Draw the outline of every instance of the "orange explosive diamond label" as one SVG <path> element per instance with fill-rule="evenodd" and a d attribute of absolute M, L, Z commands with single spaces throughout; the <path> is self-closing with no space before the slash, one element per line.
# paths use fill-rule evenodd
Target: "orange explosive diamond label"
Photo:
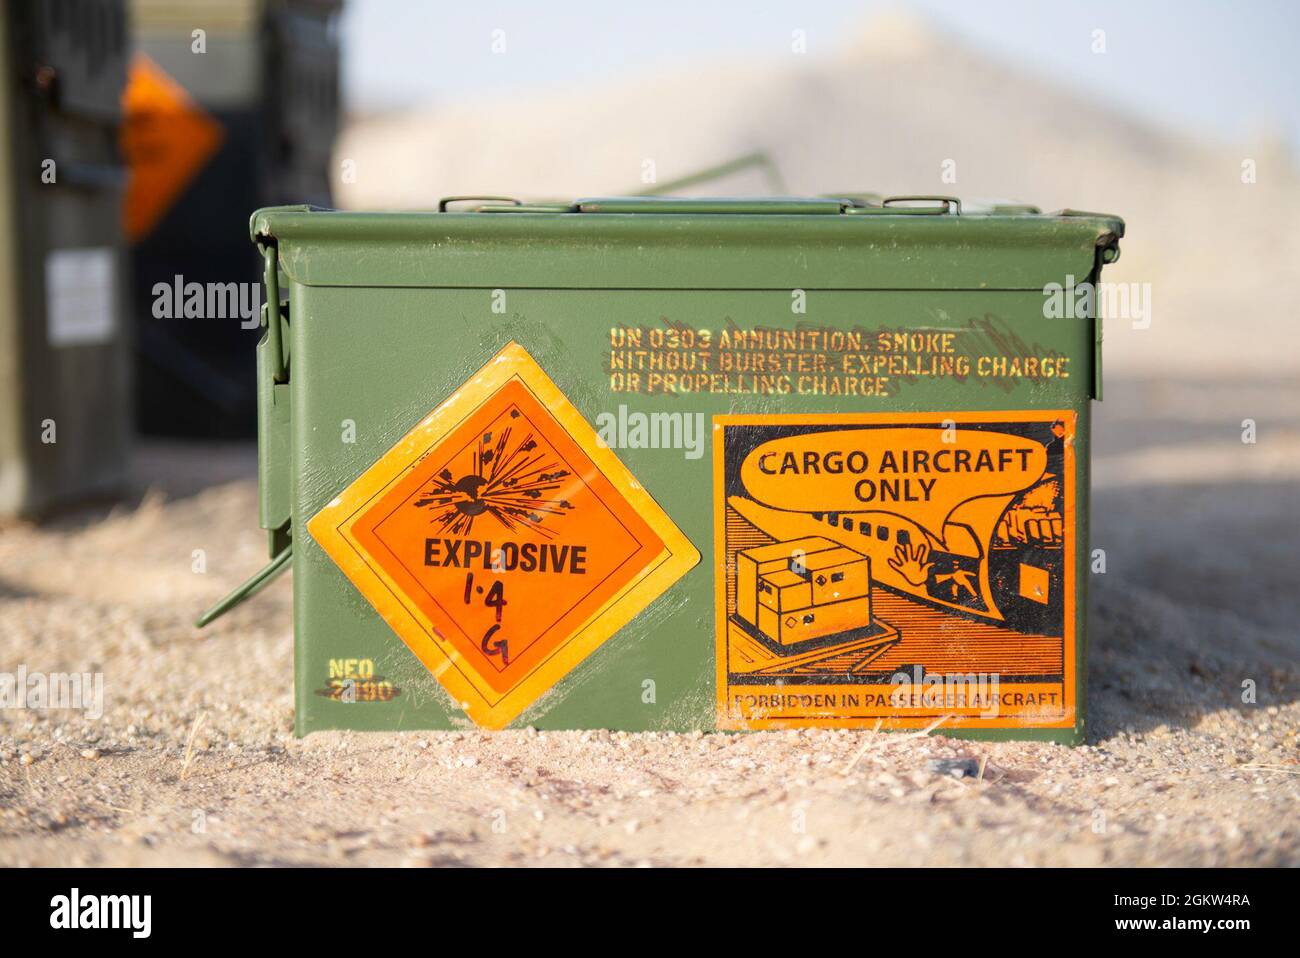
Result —
<path fill-rule="evenodd" d="M 477 724 L 491 729 L 505 726 L 700 560 L 698 552 L 523 348 L 512 342 L 307 523 L 312 536 Z"/>
<path fill-rule="evenodd" d="M 191 98 L 182 86 L 145 55 L 137 54 L 130 66 L 128 83 L 123 95 L 122 153 L 126 157 L 130 175 L 123 208 L 124 231 L 129 241 L 137 242 L 153 229 L 221 145 L 225 135 L 221 125 Z"/>

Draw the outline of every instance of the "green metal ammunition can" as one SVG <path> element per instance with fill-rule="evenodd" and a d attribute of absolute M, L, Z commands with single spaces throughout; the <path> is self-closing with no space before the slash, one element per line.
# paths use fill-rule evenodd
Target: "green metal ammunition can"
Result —
<path fill-rule="evenodd" d="M 277 207 L 254 214 L 251 234 L 265 255 L 268 331 L 259 347 L 261 520 L 275 561 L 222 607 L 228 607 L 289 563 L 294 571 L 297 729 L 586 728 L 709 730 L 795 727 L 936 728 L 952 734 L 1081 742 L 1084 732 L 1090 401 L 1101 397 L 1100 330 L 1094 293 L 1102 266 L 1115 260 L 1124 223 L 1111 215 L 1017 207 L 965 208 L 953 197 L 835 196 L 782 199 L 615 198 L 530 206 L 491 197 L 445 200 L 434 213 L 365 213 Z"/>

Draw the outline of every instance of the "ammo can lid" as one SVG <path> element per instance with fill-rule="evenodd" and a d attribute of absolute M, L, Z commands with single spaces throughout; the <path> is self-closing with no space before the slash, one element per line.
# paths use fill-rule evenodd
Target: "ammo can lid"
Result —
<path fill-rule="evenodd" d="M 958 197 L 946 195 L 909 195 L 887 196 L 871 193 L 842 192 L 812 197 L 684 197 L 645 195 L 581 198 L 571 201 L 524 202 L 507 196 L 459 195 L 440 198 L 436 211 L 440 214 L 486 213 L 495 214 L 640 214 L 848 216 L 937 216 L 1067 218 L 1092 220 L 1118 238 L 1124 235 L 1125 222 L 1118 215 L 1069 209 L 1045 213 L 1035 205 L 1005 200 L 964 202 Z M 346 213 L 307 205 L 269 207 L 253 213 L 249 227 L 253 238 L 266 234 L 265 226 L 287 214 L 316 213 Z M 363 215 L 411 216 L 426 215 L 435 211 L 396 211 Z"/>
<path fill-rule="evenodd" d="M 438 212 L 450 212 L 455 204 L 461 212 L 504 213 L 600 213 L 774 215 L 847 215 L 898 216 L 931 215 L 1079 217 L 1105 221 L 1108 228 L 1118 236 L 1123 236 L 1124 224 L 1119 216 L 1068 209 L 1046 213 L 1033 204 L 1002 200 L 963 202 L 960 198 L 949 195 L 887 195 L 847 191 L 813 197 L 785 196 L 769 197 L 684 197 L 649 195 L 580 198 L 571 202 L 555 201 L 527 203 L 508 197 L 450 196 L 439 200 Z"/>
<path fill-rule="evenodd" d="M 933 195 L 886 196 L 847 192 L 812 197 L 710 197 L 626 196 L 526 203 L 504 196 L 449 196 L 427 211 L 336 211 L 307 206 L 272 207 L 254 212 L 249 227 L 255 243 L 279 246 L 279 268 L 297 284 L 338 286 L 572 286 L 576 278 L 568 272 L 580 257 L 598 257 L 602 269 L 583 272 L 581 286 L 659 288 L 796 288 L 1038 289 L 1069 274 L 1080 277 L 1117 259 L 1125 222 L 1118 216 L 1067 209 L 1045 213 L 1032 205 L 1001 202 L 965 205 L 958 197 Z"/>

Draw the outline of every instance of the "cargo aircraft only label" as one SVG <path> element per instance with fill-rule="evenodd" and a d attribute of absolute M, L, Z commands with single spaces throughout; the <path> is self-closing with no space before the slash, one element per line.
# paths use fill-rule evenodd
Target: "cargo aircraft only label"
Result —
<path fill-rule="evenodd" d="M 308 523 L 309 532 L 464 710 L 480 727 L 504 727 L 700 560 L 697 551 L 521 346 L 511 343 Z"/>
<path fill-rule="evenodd" d="M 1075 726 L 1076 678 L 1074 412 L 1032 411 L 978 413 L 715 416 L 715 537 L 721 572 L 716 582 L 718 723 L 723 729 L 801 726 L 884 727 L 1068 728 Z"/>

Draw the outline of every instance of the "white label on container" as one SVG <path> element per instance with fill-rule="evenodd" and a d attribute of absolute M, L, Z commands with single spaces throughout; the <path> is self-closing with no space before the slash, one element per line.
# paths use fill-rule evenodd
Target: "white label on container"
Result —
<path fill-rule="evenodd" d="M 108 247 L 54 250 L 47 255 L 45 265 L 47 332 L 50 345 L 57 347 L 103 343 L 111 337 L 115 327 L 115 280 L 114 251 Z"/>

